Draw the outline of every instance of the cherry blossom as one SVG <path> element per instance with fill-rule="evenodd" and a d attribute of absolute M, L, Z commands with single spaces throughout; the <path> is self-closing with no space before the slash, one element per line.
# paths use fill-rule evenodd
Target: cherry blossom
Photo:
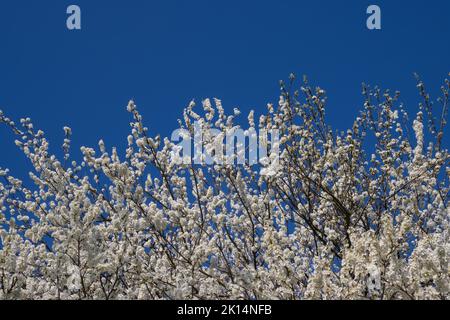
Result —
<path fill-rule="evenodd" d="M 15 178 L 8 169 L 0 168 L 0 299 L 449 299 L 449 282 L 449 153 L 444 147 L 444 134 L 449 98 L 450 83 L 446 79 L 439 99 L 432 101 L 422 82 L 418 80 L 420 104 L 414 119 L 409 119 L 399 95 L 363 86 L 364 104 L 352 127 L 341 133 L 335 133 L 326 122 L 326 91 L 303 83 L 297 91 L 293 75 L 289 85 L 281 84 L 281 93 L 278 104 L 267 104 L 267 111 L 260 115 L 253 111 L 241 117 L 237 108 L 228 116 L 219 99 L 204 100 L 198 110 L 193 101 L 183 112 L 178 131 L 194 139 L 194 123 L 224 132 L 233 128 L 249 127 L 268 131 L 277 129 L 281 138 L 275 143 L 266 140 L 266 147 L 279 147 L 278 158 L 265 165 L 225 161 L 202 165 L 189 161 L 172 161 L 180 146 L 171 139 L 150 135 L 136 104 L 131 100 L 127 107 L 132 119 L 126 152 L 121 154 L 105 140 L 99 141 L 98 147 L 81 147 L 81 162 L 76 152 L 70 150 L 72 129 L 64 127 L 63 156 L 50 154 L 48 141 L 43 132 L 35 129 L 30 119 L 23 119 L 17 124 L 0 111 L 0 122 L 10 127 L 16 138 L 16 144 L 31 163 L 30 184 Z M 206 151 L 216 148 L 214 136 L 202 140 Z M 441 109 L 438 120 L 433 117 L 439 105 Z"/>

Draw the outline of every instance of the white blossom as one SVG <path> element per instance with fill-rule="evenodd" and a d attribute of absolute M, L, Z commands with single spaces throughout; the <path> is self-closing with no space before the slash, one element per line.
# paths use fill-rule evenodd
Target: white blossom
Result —
<path fill-rule="evenodd" d="M 266 113 L 256 119 L 254 110 L 241 120 L 237 108 L 228 116 L 220 100 L 203 100 L 201 110 L 193 111 L 196 103 L 190 102 L 179 122 L 182 136 L 192 138 L 195 120 L 205 128 L 219 128 L 219 137 L 247 122 L 251 128 L 244 132 L 248 138 L 256 129 L 267 131 L 277 130 L 281 138 L 276 142 L 261 139 L 259 147 L 268 151 L 260 164 L 234 164 L 228 162 L 197 166 L 181 158 L 179 147 L 166 138 L 150 136 L 135 103 L 131 100 L 127 107 L 132 119 L 127 148 L 123 155 L 113 146 L 110 153 L 101 139 L 96 148 L 81 147 L 81 155 L 69 155 L 71 128 L 64 127 L 63 161 L 58 154 L 52 154 L 43 132 L 34 130 L 30 118 L 21 119 L 19 126 L 0 111 L 0 122 L 10 127 L 15 135 L 16 144 L 31 164 L 30 178 L 24 181 L 14 177 L 9 170 L 0 168 L 0 299 L 450 299 L 449 258 L 449 153 L 443 146 L 445 119 L 428 134 L 424 130 L 430 125 L 425 103 L 412 124 L 407 121 L 406 113 L 387 92 L 378 99 L 379 93 L 364 86 L 364 107 L 349 130 L 338 134 L 326 124 L 325 90 L 304 83 L 299 92 L 292 93 L 282 84 L 278 105 L 268 104 Z M 445 81 L 442 100 L 444 107 L 448 105 L 449 81 Z M 211 151 L 215 145 L 212 137 L 205 137 L 205 149 Z M 421 82 L 418 87 L 424 99 L 429 99 Z M 269 146 L 281 152 L 269 152 Z"/>

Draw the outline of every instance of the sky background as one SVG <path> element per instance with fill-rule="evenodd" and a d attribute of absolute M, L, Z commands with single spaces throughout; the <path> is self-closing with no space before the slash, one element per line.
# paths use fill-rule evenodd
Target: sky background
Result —
<path fill-rule="evenodd" d="M 418 97 L 413 72 L 419 73 L 432 93 L 437 93 L 440 85 L 450 70 L 450 0 L 415 1 L 411 0 L 380 1 L 348 0 L 344 1 L 256 0 L 192 0 L 188 1 L 158 0 L 74 0 L 70 1 L 56 0 L 1 0 L 0 5 L 0 109 L 17 121 L 22 117 L 31 117 L 38 128 L 46 132 L 53 150 L 59 150 L 63 137 L 63 126 L 68 125 L 73 129 L 73 154 L 78 158 L 80 145 L 95 146 L 102 137 L 109 148 L 113 145 L 126 146 L 130 118 L 124 108 L 130 98 L 135 100 L 152 134 L 169 135 L 176 127 L 183 108 L 193 99 L 199 102 L 206 97 L 221 98 L 228 113 L 238 106 L 244 111 L 252 110 L 264 112 L 268 102 L 278 102 L 279 80 L 288 78 L 289 74 L 308 75 L 311 83 L 325 89 L 330 97 L 327 112 L 328 120 L 336 129 L 343 130 L 349 127 L 362 107 L 361 82 L 402 91 L 402 98 L 412 116 L 417 110 Z M 25 176 L 27 160 L 14 145 L 13 136 L 3 125 L 0 129 L 0 167 L 8 167 L 18 176 Z M 366 28 L 366 8 L 371 4 L 380 5 L 382 12 L 382 30 L 372 32 Z M 82 31 L 69 31 L 66 27 L 66 8 L 71 4 L 80 5 L 82 13 Z"/>

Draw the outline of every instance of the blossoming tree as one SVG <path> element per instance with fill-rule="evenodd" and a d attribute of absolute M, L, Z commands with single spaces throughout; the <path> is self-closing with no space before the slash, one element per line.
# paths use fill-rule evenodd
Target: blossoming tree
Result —
<path fill-rule="evenodd" d="M 396 95 L 363 86 L 364 107 L 351 128 L 343 133 L 335 133 L 325 122 L 325 90 L 310 87 L 306 81 L 296 92 L 293 76 L 289 84 L 282 84 L 280 101 L 276 106 L 269 104 L 265 113 L 255 120 L 253 112 L 248 116 L 248 126 L 254 129 L 279 130 L 277 165 L 235 165 L 232 160 L 209 165 L 172 161 L 177 144 L 166 138 L 151 137 L 133 101 L 127 107 L 133 119 L 126 152 L 123 156 L 100 140 L 98 148 L 81 147 L 83 161 L 72 161 L 70 154 L 71 129 L 66 127 L 62 156 L 52 155 L 43 132 L 35 130 L 30 119 L 22 119 L 19 126 L 0 112 L 0 122 L 9 126 L 17 137 L 16 143 L 31 163 L 31 186 L 12 176 L 7 169 L 0 169 L 0 299 L 446 299 L 450 298 L 449 253 L 449 154 L 443 144 L 449 97 L 450 83 L 447 79 L 441 88 L 442 96 L 434 104 L 420 79 L 417 86 L 422 100 L 412 126 Z M 238 110 L 227 116 L 219 100 L 206 99 L 201 110 L 195 112 L 194 102 L 185 109 L 179 124 L 184 131 L 193 134 L 193 122 L 199 123 L 203 129 L 216 128 L 224 132 L 237 126 Z M 202 141 L 206 151 L 214 144 L 212 136 Z M 438 119 L 433 118 L 435 104 L 441 106 Z M 266 141 L 267 149 L 273 143 Z"/>

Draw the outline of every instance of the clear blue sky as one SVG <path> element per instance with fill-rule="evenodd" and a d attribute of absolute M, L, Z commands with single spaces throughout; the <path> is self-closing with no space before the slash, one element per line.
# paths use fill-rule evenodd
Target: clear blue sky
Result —
<path fill-rule="evenodd" d="M 64 124 L 71 126 L 74 134 L 73 143 L 77 154 L 80 145 L 95 146 L 100 138 L 104 138 L 108 147 L 114 144 L 125 145 L 129 119 L 125 107 L 130 98 L 134 98 L 140 108 L 152 133 L 169 134 L 176 126 L 184 106 L 193 98 L 199 101 L 207 97 L 220 97 L 229 111 L 238 106 L 245 110 L 264 110 L 267 102 L 278 102 L 278 80 L 287 78 L 290 72 L 308 75 L 311 81 L 327 90 L 329 97 L 328 117 L 337 129 L 346 129 L 357 115 L 362 103 L 361 82 L 401 91 L 411 113 L 415 113 L 417 98 L 412 72 L 418 72 L 434 93 L 450 69 L 450 0 L 416 1 L 412 0 L 368 1 L 362 0 L 330 1 L 194 0 L 187 1 L 159 0 L 93 0 L 47 0 L 43 1 L 1 0 L 0 5 L 0 108 L 16 119 L 27 116 L 32 118 L 36 126 L 45 131 L 55 149 L 62 144 Z M 12 136 L 5 128 L 0 128 L 0 166 L 12 168 L 17 175 L 23 176 L 26 162 L 14 146 Z M 375 3 L 382 8 L 382 31 L 369 31 L 366 27 L 366 7 Z M 82 12 L 82 31 L 66 30 L 66 7 L 71 4 L 80 5 Z"/>

